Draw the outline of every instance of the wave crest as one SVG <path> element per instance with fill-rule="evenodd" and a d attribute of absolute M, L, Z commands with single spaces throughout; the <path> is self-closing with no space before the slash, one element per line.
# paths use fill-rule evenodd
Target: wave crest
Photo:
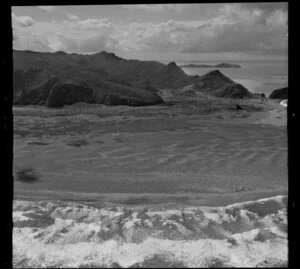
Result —
<path fill-rule="evenodd" d="M 165 208 L 157 206 L 153 208 L 135 208 L 116 206 L 100 208 L 90 203 L 52 202 L 32 202 L 14 201 L 13 258 L 14 267 L 64 266 L 69 267 L 89 266 L 120 267 L 147 267 L 154 264 L 169 267 L 177 267 L 248 266 L 253 266 L 285 264 L 287 260 L 287 223 L 286 196 L 279 196 L 271 198 L 231 205 L 224 207 L 201 207 Z"/>

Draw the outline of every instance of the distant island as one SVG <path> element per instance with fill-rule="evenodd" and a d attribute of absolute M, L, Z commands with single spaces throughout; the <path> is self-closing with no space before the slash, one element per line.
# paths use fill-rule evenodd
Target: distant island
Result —
<path fill-rule="evenodd" d="M 241 68 L 241 66 L 237 64 L 232 64 L 224 63 L 220 63 L 222 64 L 212 65 L 202 64 L 198 65 L 200 64 L 194 64 L 182 65 L 179 67 L 192 68 Z"/>

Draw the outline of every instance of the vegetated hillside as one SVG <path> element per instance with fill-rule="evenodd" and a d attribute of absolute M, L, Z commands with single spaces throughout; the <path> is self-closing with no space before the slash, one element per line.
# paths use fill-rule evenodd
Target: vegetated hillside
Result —
<path fill-rule="evenodd" d="M 283 88 L 275 90 L 270 94 L 269 98 L 272 99 L 288 99 L 288 87 L 284 87 L 286 88 Z"/>
<path fill-rule="evenodd" d="M 156 89 L 148 83 L 131 83 L 127 80 L 112 75 L 104 70 L 97 68 L 91 68 L 89 62 L 89 56 L 72 54 L 58 53 L 41 53 L 26 51 L 14 51 L 13 57 L 14 70 L 13 74 L 14 100 L 14 104 L 21 104 L 25 105 L 29 104 L 46 105 L 50 107 L 57 107 L 78 102 L 97 103 L 112 105 L 129 105 L 133 106 L 144 105 L 151 105 L 163 102 L 163 99 L 156 93 Z"/>
<path fill-rule="evenodd" d="M 218 71 L 213 71 L 203 76 L 188 76 L 174 61 L 167 65 L 153 61 L 125 60 L 112 53 L 102 52 L 90 55 L 68 54 L 64 52 L 46 53 L 27 51 L 14 51 L 13 56 L 14 74 L 13 72 L 14 104 L 29 104 L 46 105 L 50 107 L 57 107 L 78 102 L 97 103 L 112 105 L 127 105 L 131 106 L 150 105 L 162 103 L 163 99 L 158 94 L 158 88 L 163 89 L 167 88 L 178 89 L 193 84 L 198 89 L 210 94 L 222 97 L 233 97 L 242 98 L 251 95 L 243 86 L 237 84 Z"/>
<path fill-rule="evenodd" d="M 108 73 L 119 78 L 130 82 L 136 85 L 143 85 L 146 83 L 158 88 L 178 88 L 185 85 L 191 83 L 191 77 L 184 73 L 184 71 L 173 62 L 172 62 L 167 65 L 154 61 L 149 61 L 129 60 L 123 59 L 119 57 L 112 53 L 101 52 L 91 55 L 87 55 L 90 67 L 90 68 L 95 69 L 100 69 L 104 70 Z"/>
<path fill-rule="evenodd" d="M 219 97 L 236 98 L 253 98 L 254 95 L 242 85 L 236 83 L 232 80 L 224 75 L 218 70 L 214 70 L 200 77 L 194 82 L 193 86 L 188 88 L 188 93 L 190 96 L 192 92 L 197 93 L 204 93 L 215 96 Z M 183 89 L 182 94 L 185 95 L 185 91 Z"/>

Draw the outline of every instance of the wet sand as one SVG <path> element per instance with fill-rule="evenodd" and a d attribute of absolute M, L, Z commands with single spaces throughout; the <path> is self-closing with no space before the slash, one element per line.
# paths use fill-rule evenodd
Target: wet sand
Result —
<path fill-rule="evenodd" d="M 32 167 L 40 177 L 33 185 L 15 180 L 14 185 L 15 195 L 25 197 L 55 195 L 68 199 L 68 195 L 74 197 L 78 193 L 85 193 L 87 197 L 91 195 L 127 194 L 131 197 L 142 194 L 160 195 L 169 194 L 187 196 L 194 194 L 224 194 L 246 192 L 254 194 L 258 191 L 268 191 L 287 190 L 287 152 L 286 109 L 275 102 L 263 104 L 258 101 L 253 104 L 242 100 L 245 110 L 239 111 L 232 109 L 233 103 L 222 103 L 209 99 L 210 105 L 206 107 L 207 102 L 192 103 L 147 107 L 143 108 L 109 107 L 98 105 L 75 105 L 60 109 L 50 109 L 39 107 L 14 107 L 14 172 L 27 167 Z"/>

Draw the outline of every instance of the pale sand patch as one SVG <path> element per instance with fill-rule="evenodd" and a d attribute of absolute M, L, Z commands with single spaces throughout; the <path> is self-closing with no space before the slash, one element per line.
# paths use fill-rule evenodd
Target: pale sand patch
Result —
<path fill-rule="evenodd" d="M 267 101 L 272 109 L 271 109 L 267 111 L 263 111 L 254 113 L 244 120 L 245 122 L 257 124 L 268 124 L 276 126 L 287 126 L 287 108 L 279 104 L 279 102 L 271 100 Z"/>

